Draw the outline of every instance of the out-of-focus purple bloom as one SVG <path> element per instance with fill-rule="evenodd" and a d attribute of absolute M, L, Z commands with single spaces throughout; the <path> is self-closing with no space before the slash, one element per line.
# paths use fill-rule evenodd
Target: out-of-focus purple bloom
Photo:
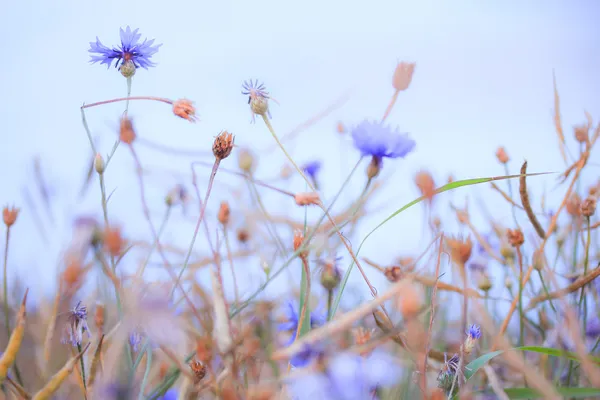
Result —
<path fill-rule="evenodd" d="M 291 344 L 295 339 L 299 321 L 298 308 L 298 303 L 291 300 L 286 302 L 286 308 L 285 306 L 286 316 L 286 321 L 279 324 L 278 329 L 280 331 L 290 331 L 292 334 L 288 344 Z M 318 310 L 313 310 L 310 315 L 311 329 L 322 325 L 326 322 L 326 316 Z"/>
<path fill-rule="evenodd" d="M 587 324 L 585 332 L 586 336 L 590 338 L 597 338 L 600 334 L 600 320 L 596 317 L 587 320 Z"/>
<path fill-rule="evenodd" d="M 65 326 L 64 334 L 61 340 L 63 344 L 70 344 L 75 347 L 82 344 L 83 337 L 83 333 L 86 332 L 89 338 L 90 336 L 87 320 L 87 310 L 86 306 L 83 306 L 80 300 L 74 308 L 69 311 L 67 318 L 67 322 Z"/>
<path fill-rule="evenodd" d="M 379 159 L 384 157 L 391 158 L 403 158 L 414 149 L 416 144 L 414 140 L 410 139 L 406 133 L 400 133 L 397 129 L 393 129 L 379 122 L 365 120 L 353 128 L 351 132 L 355 147 L 361 152 L 363 156 L 372 156 Z"/>
<path fill-rule="evenodd" d="M 175 389 L 169 389 L 164 395 L 158 398 L 158 400 L 177 400 L 178 396 L 177 390 Z"/>
<path fill-rule="evenodd" d="M 157 51 L 162 44 L 155 45 L 153 46 L 155 39 L 149 40 L 145 39 L 140 43 L 141 36 L 138 32 L 139 28 L 132 31 L 128 25 L 126 30 L 120 29 L 121 46 L 110 48 L 102 44 L 97 37 L 95 42 L 90 42 L 90 47 L 89 52 L 92 53 L 90 63 L 100 62 L 100 64 L 106 64 L 109 68 L 114 60 L 116 60 L 115 67 L 121 68 L 122 65 L 130 60 L 136 68 L 141 67 L 145 69 L 156 65 L 150 59 Z"/>
<path fill-rule="evenodd" d="M 321 168 L 322 164 L 320 161 L 313 161 L 306 163 L 302 168 L 305 173 L 312 179 L 315 180 L 317 174 Z"/>
<path fill-rule="evenodd" d="M 129 342 L 134 352 L 138 352 L 139 351 L 141 342 L 142 342 L 143 336 L 139 331 L 135 331 L 131 333 L 130 332 L 129 341 Z"/>
<path fill-rule="evenodd" d="M 290 363 L 293 367 L 300 368 L 307 366 L 311 361 L 324 354 L 324 348 L 320 345 L 316 345 L 308 346 L 310 345 L 305 345 L 302 350 L 292 356 L 290 360 Z"/>
<path fill-rule="evenodd" d="M 390 387 L 398 382 L 401 374 L 401 369 L 392 357 L 381 351 L 375 351 L 366 358 L 354 353 L 346 352 L 337 354 L 330 360 L 323 372 L 306 374 L 292 380 L 289 385 L 292 396 L 295 400 L 315 399 L 328 400 L 360 400 L 376 398 L 373 392 L 380 387 Z"/>

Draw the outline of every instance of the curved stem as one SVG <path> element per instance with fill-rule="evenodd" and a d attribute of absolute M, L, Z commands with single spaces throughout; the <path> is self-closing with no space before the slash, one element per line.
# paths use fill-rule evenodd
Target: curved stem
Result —
<path fill-rule="evenodd" d="M 10 338 L 11 334 L 9 315 L 8 294 L 7 271 L 7 267 L 8 253 L 10 237 L 10 227 L 7 227 L 5 245 L 3 273 L 3 287 L 5 323 L 7 331 L 7 338 Z M 22 386 L 23 384 L 20 372 L 15 361 L 14 366 L 17 379 Z"/>
<path fill-rule="evenodd" d="M 396 90 L 392 97 L 388 106 L 383 116 L 382 121 L 383 123 L 385 120 L 389 115 L 390 114 L 393 107 L 394 106 L 400 91 Z"/>
<path fill-rule="evenodd" d="M 304 300 L 302 308 L 299 317 L 296 333 L 295 341 L 299 339 L 300 334 L 306 318 L 307 318 L 307 312 L 310 294 L 311 286 L 310 268 L 306 257 L 301 257 L 302 260 L 303 270 L 306 277 L 306 284 L 304 290 Z"/>
<path fill-rule="evenodd" d="M 129 102 L 131 100 L 146 100 L 162 102 L 168 104 L 173 104 L 173 101 L 167 98 L 163 98 L 151 96 L 130 96 L 108 100 L 93 103 L 89 104 L 84 104 L 80 109 L 88 108 L 118 102 L 125 101 Z"/>
<path fill-rule="evenodd" d="M 288 153 L 276 134 L 265 113 L 262 117 L 266 125 L 276 142 L 284 153 L 285 155 L 306 182 L 311 190 L 316 193 L 316 191 L 310 181 Z"/>
<path fill-rule="evenodd" d="M 151 369 L 152 357 L 152 349 L 148 346 L 147 353 L 147 357 L 146 366 L 143 378 L 140 389 L 140 394 L 139 392 L 138 400 L 140 400 L 144 399 L 144 391 L 149 375 Z"/>

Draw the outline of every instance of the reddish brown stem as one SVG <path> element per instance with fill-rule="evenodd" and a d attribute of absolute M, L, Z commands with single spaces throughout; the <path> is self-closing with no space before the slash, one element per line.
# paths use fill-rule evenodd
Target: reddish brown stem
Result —
<path fill-rule="evenodd" d="M 102 101 L 89 104 L 84 104 L 81 109 L 113 103 L 122 101 L 135 100 L 148 100 L 161 102 L 169 104 L 173 104 L 173 101 L 169 99 L 151 96 L 134 96 L 130 97 L 125 97 Z"/>

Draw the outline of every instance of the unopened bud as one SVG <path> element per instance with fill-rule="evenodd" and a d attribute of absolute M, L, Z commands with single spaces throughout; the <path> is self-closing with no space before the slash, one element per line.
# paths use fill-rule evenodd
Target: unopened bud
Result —
<path fill-rule="evenodd" d="M 512 280 L 508 277 L 506 277 L 504 284 L 506 288 L 510 290 L 511 289 L 512 289 L 513 284 Z"/>
<path fill-rule="evenodd" d="M 120 122 L 120 133 L 119 137 L 121 142 L 131 145 L 136 138 L 136 134 L 133 128 L 132 121 L 128 117 L 123 117 Z"/>
<path fill-rule="evenodd" d="M 574 135 L 577 142 L 582 143 L 586 143 L 589 139 L 589 126 L 587 125 L 579 125 L 574 127 Z"/>
<path fill-rule="evenodd" d="M 580 196 L 576 193 L 575 193 L 570 196 L 566 203 L 566 207 L 567 213 L 573 217 L 576 217 L 581 215 L 581 200 Z"/>
<path fill-rule="evenodd" d="M 331 291 L 338 287 L 341 281 L 342 276 L 340 271 L 337 267 L 334 262 L 328 262 L 323 268 L 321 272 L 320 280 L 321 284 L 326 290 Z"/>
<path fill-rule="evenodd" d="M 459 238 L 447 238 L 446 241 L 449 248 L 451 257 L 454 262 L 461 265 L 465 265 L 470 258 L 472 251 L 473 244 L 470 238 L 467 238 L 466 240 Z"/>
<path fill-rule="evenodd" d="M 94 167 L 97 173 L 99 174 L 103 174 L 105 170 L 105 163 L 101 154 L 99 153 L 97 153 L 94 159 Z"/>
<path fill-rule="evenodd" d="M 3 210 L 3 220 L 4 224 L 8 227 L 10 227 L 16 222 L 20 209 L 18 208 L 5 206 Z"/>
<path fill-rule="evenodd" d="M 410 284 L 403 290 L 397 302 L 397 305 L 399 310 L 405 319 L 413 317 L 418 313 L 422 305 L 422 294 L 419 290 L 414 284 Z"/>
<path fill-rule="evenodd" d="M 410 85 L 416 64 L 414 63 L 400 62 L 402 63 L 398 63 L 393 75 L 392 82 L 393 87 L 398 91 L 402 91 L 407 89 Z"/>
<path fill-rule="evenodd" d="M 510 230 L 512 229 L 507 229 L 507 237 L 510 244 L 514 247 L 520 247 L 524 242 L 524 237 L 523 233 L 520 229 Z"/>
<path fill-rule="evenodd" d="M 504 147 L 499 147 L 496 152 L 496 156 L 499 162 L 503 164 L 504 164 L 508 163 L 510 159 Z"/>
<path fill-rule="evenodd" d="M 302 247 L 304 240 L 304 233 L 300 230 L 296 230 L 294 231 L 293 242 L 293 247 L 295 252 L 296 252 Z M 308 256 L 308 250 L 306 249 L 299 253 L 299 258 L 304 258 Z"/>
<path fill-rule="evenodd" d="M 218 216 L 217 217 L 219 222 L 223 225 L 227 225 L 229 221 L 230 217 L 230 209 L 228 204 L 226 201 L 222 201 L 218 212 Z"/>
<path fill-rule="evenodd" d="M 500 248 L 500 253 L 504 259 L 510 260 L 514 259 L 515 255 L 515 253 L 512 247 L 506 245 L 502 245 Z"/>
<path fill-rule="evenodd" d="M 134 76 L 136 72 L 136 68 L 132 60 L 126 60 L 121 66 L 119 70 L 122 75 L 127 78 L 130 78 Z"/>
<path fill-rule="evenodd" d="M 297 193 L 294 197 L 297 205 L 302 206 L 312 205 L 316 205 L 320 204 L 320 198 L 318 193 L 314 192 L 309 192 L 311 193 Z"/>
<path fill-rule="evenodd" d="M 238 164 L 239 168 L 245 172 L 250 173 L 254 171 L 255 163 L 254 165 L 255 159 L 253 155 L 248 149 L 243 149 L 239 152 L 238 157 Z"/>
<path fill-rule="evenodd" d="M 485 292 L 487 292 L 492 288 L 492 284 L 487 274 L 480 274 L 480 276 L 477 283 L 479 289 Z"/>
<path fill-rule="evenodd" d="M 544 263 L 543 255 L 540 253 L 536 251 L 533 255 L 533 259 L 532 262 L 534 269 L 540 271 L 543 269 Z"/>
<path fill-rule="evenodd" d="M 250 106 L 253 113 L 259 115 L 263 116 L 267 114 L 268 110 L 268 99 L 262 96 L 251 96 Z"/>

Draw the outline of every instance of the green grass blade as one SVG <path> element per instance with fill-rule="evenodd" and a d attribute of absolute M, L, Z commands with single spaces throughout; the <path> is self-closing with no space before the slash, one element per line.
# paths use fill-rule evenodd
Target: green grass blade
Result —
<path fill-rule="evenodd" d="M 568 398 L 594 398 L 600 395 L 600 389 L 596 388 L 584 388 L 576 387 L 572 388 L 568 387 L 559 387 L 553 389 L 562 396 Z M 503 390 L 510 399 L 530 399 L 543 398 L 542 394 L 535 390 L 530 388 L 508 388 Z"/>
<path fill-rule="evenodd" d="M 476 178 L 457 181 L 446 184 L 435 190 L 436 195 L 444 192 L 466 186 L 468 186 L 500 180 L 518 178 L 523 175 L 507 175 L 509 176 L 504 176 L 481 178 Z M 399 214 L 411 207 L 426 199 L 423 195 L 400 208 L 385 219 L 366 235 L 364 239 L 361 242 L 356 253 L 357 257 L 366 240 L 377 230 L 386 223 Z M 354 262 L 352 262 L 346 272 L 337 295 L 333 303 L 331 314 L 328 319 L 332 319 L 336 312 L 340 302 L 350 275 L 354 265 Z M 525 174 L 525 176 L 533 176 L 546 174 L 550 173 L 534 173 L 530 174 Z"/>

